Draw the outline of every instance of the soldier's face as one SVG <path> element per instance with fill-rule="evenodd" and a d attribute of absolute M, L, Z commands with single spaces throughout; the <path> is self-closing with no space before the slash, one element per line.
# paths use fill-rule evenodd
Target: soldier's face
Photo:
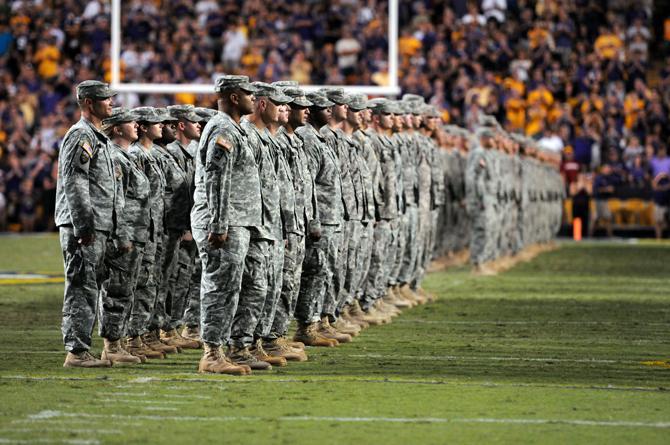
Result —
<path fill-rule="evenodd" d="M 332 118 L 339 122 L 342 121 L 346 119 L 347 115 L 348 105 L 343 105 L 337 104 L 333 106 L 332 107 Z"/>
<path fill-rule="evenodd" d="M 393 128 L 397 130 L 402 130 L 404 127 L 404 115 L 394 115 L 394 121 Z"/>
<path fill-rule="evenodd" d="M 174 139 L 176 136 L 176 124 L 171 122 L 167 123 L 163 123 L 162 136 L 163 138 L 167 138 Z"/>
<path fill-rule="evenodd" d="M 163 123 L 153 123 L 148 126 L 147 131 L 147 136 L 151 139 L 153 140 L 158 139 L 163 137 L 163 130 L 164 126 Z"/>
<path fill-rule="evenodd" d="M 361 113 L 362 112 L 350 109 L 347 112 L 347 121 L 354 129 L 360 128 L 362 122 L 362 118 Z"/>
<path fill-rule="evenodd" d="M 118 129 L 119 136 L 127 141 L 132 142 L 138 139 L 138 123 L 134 122 L 128 122 L 119 124 Z"/>
<path fill-rule="evenodd" d="M 425 122 L 425 126 L 428 130 L 433 131 L 437 128 L 437 123 L 435 118 L 431 117 L 426 117 L 424 121 Z"/>
<path fill-rule="evenodd" d="M 394 121 L 394 116 L 391 114 L 381 114 L 379 118 L 379 120 L 381 128 L 386 129 L 390 129 L 393 127 Z"/>
<path fill-rule="evenodd" d="M 108 98 L 94 100 L 91 100 L 91 106 L 92 114 L 99 119 L 103 119 L 111 116 L 113 105 L 113 98 Z"/>
<path fill-rule="evenodd" d="M 415 128 L 420 128 L 423 121 L 423 117 L 419 115 L 412 115 L 412 119 L 414 127 Z"/>
<path fill-rule="evenodd" d="M 253 94 L 242 90 L 238 90 L 233 96 L 237 97 L 237 106 L 241 114 L 244 115 L 252 114 L 254 109 L 255 97 Z"/>
<path fill-rule="evenodd" d="M 320 126 L 324 125 L 330 120 L 332 113 L 331 108 L 322 108 L 318 109 L 315 109 L 309 112 L 314 114 L 314 123 Z"/>
<path fill-rule="evenodd" d="M 271 101 L 269 98 L 264 98 L 259 101 L 258 105 L 260 108 L 263 119 L 267 122 L 275 123 L 279 122 L 280 110 L 280 106 Z"/>
<path fill-rule="evenodd" d="M 288 123 L 290 111 L 290 107 L 285 104 L 280 106 L 279 124 L 284 125 Z"/>
<path fill-rule="evenodd" d="M 290 108 L 289 119 L 290 124 L 294 128 L 305 125 L 310 112 L 308 108 Z"/>
<path fill-rule="evenodd" d="M 180 129 L 183 127 L 182 133 L 189 139 L 193 140 L 199 138 L 201 133 L 201 127 L 200 123 L 197 123 L 188 121 L 180 122 Z"/>

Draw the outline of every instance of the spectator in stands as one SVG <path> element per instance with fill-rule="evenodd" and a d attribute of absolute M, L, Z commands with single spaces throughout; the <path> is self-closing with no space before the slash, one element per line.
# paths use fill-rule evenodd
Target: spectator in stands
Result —
<path fill-rule="evenodd" d="M 665 228 L 667 227 L 668 215 L 668 211 L 670 203 L 670 174 L 663 172 L 654 177 L 652 184 L 654 208 L 654 225 L 656 238 L 661 239 Z"/>
<path fill-rule="evenodd" d="M 613 216 L 608 204 L 608 200 L 614 196 L 617 187 L 621 182 L 619 176 L 615 174 L 612 168 L 609 164 L 604 164 L 595 178 L 593 184 L 593 194 L 595 202 L 595 212 L 592 216 L 589 227 L 589 236 L 592 237 L 597 226 L 601 224 L 605 227 L 608 237 L 613 237 L 613 232 L 612 226 L 613 220 Z"/>
<path fill-rule="evenodd" d="M 651 173 L 653 178 L 655 178 L 659 175 L 664 173 L 670 175 L 670 157 L 667 156 L 667 151 L 666 146 L 662 145 L 658 148 L 656 155 L 651 159 L 650 163 Z"/>

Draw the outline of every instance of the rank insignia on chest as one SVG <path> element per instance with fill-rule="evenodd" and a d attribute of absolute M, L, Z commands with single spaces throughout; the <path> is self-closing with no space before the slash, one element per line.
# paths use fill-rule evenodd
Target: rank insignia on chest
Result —
<path fill-rule="evenodd" d="M 116 165 L 115 168 L 115 175 L 116 179 L 121 179 L 123 175 L 122 171 L 120 166 Z"/>

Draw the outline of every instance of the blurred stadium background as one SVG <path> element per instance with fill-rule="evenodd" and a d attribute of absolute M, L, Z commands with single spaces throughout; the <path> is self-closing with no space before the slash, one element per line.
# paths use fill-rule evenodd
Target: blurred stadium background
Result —
<path fill-rule="evenodd" d="M 397 85 L 399 93 L 417 93 L 441 109 L 444 121 L 471 128 L 481 113 L 493 114 L 510 131 L 522 132 L 538 140 L 540 144 L 563 155 L 563 169 L 568 193 L 564 218 L 566 232 L 575 215 L 588 222 L 594 199 L 607 199 L 618 233 L 653 234 L 654 207 L 667 206 L 670 162 L 666 154 L 669 134 L 670 84 L 670 2 L 659 0 L 422 0 L 397 2 L 397 27 L 386 0 L 289 1 L 281 0 L 120 1 L 120 29 L 118 79 L 113 76 L 111 51 L 112 2 L 95 0 L 14 1 L 2 2 L 0 13 L 0 231 L 53 231 L 57 146 L 68 127 L 79 117 L 71 88 L 82 79 L 95 78 L 121 82 L 125 92 L 116 101 L 127 107 L 184 103 L 213 106 L 213 97 L 199 93 L 217 73 L 241 73 L 266 82 L 289 78 L 311 85 L 344 85 L 394 89 Z M 154 84 L 156 91 L 167 84 L 191 85 L 180 93 L 147 94 L 138 92 L 137 84 Z M 614 185 L 614 191 L 599 191 L 601 184 Z M 398 41 L 388 39 L 397 33 Z"/>

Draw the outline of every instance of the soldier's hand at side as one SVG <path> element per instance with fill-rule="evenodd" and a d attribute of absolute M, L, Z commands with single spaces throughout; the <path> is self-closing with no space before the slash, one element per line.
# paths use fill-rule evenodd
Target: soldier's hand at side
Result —
<path fill-rule="evenodd" d="M 312 229 L 310 233 L 310 236 L 315 240 L 319 240 L 321 237 L 321 230 L 319 229 Z"/>
<path fill-rule="evenodd" d="M 192 235 L 190 231 L 186 231 L 182 237 L 182 240 L 185 241 L 192 241 L 193 239 Z"/>
<path fill-rule="evenodd" d="M 78 243 L 81 245 L 85 246 L 89 246 L 93 243 L 95 239 L 95 235 L 94 233 L 90 233 L 82 236 L 78 238 Z"/>
<path fill-rule="evenodd" d="M 133 244 L 130 242 L 126 243 L 120 243 L 118 246 L 118 251 L 123 253 L 127 253 L 133 250 Z"/>
<path fill-rule="evenodd" d="M 211 233 L 211 231 L 208 235 L 208 242 L 211 248 L 221 248 L 225 242 L 227 238 L 227 233 L 221 234 Z"/>

